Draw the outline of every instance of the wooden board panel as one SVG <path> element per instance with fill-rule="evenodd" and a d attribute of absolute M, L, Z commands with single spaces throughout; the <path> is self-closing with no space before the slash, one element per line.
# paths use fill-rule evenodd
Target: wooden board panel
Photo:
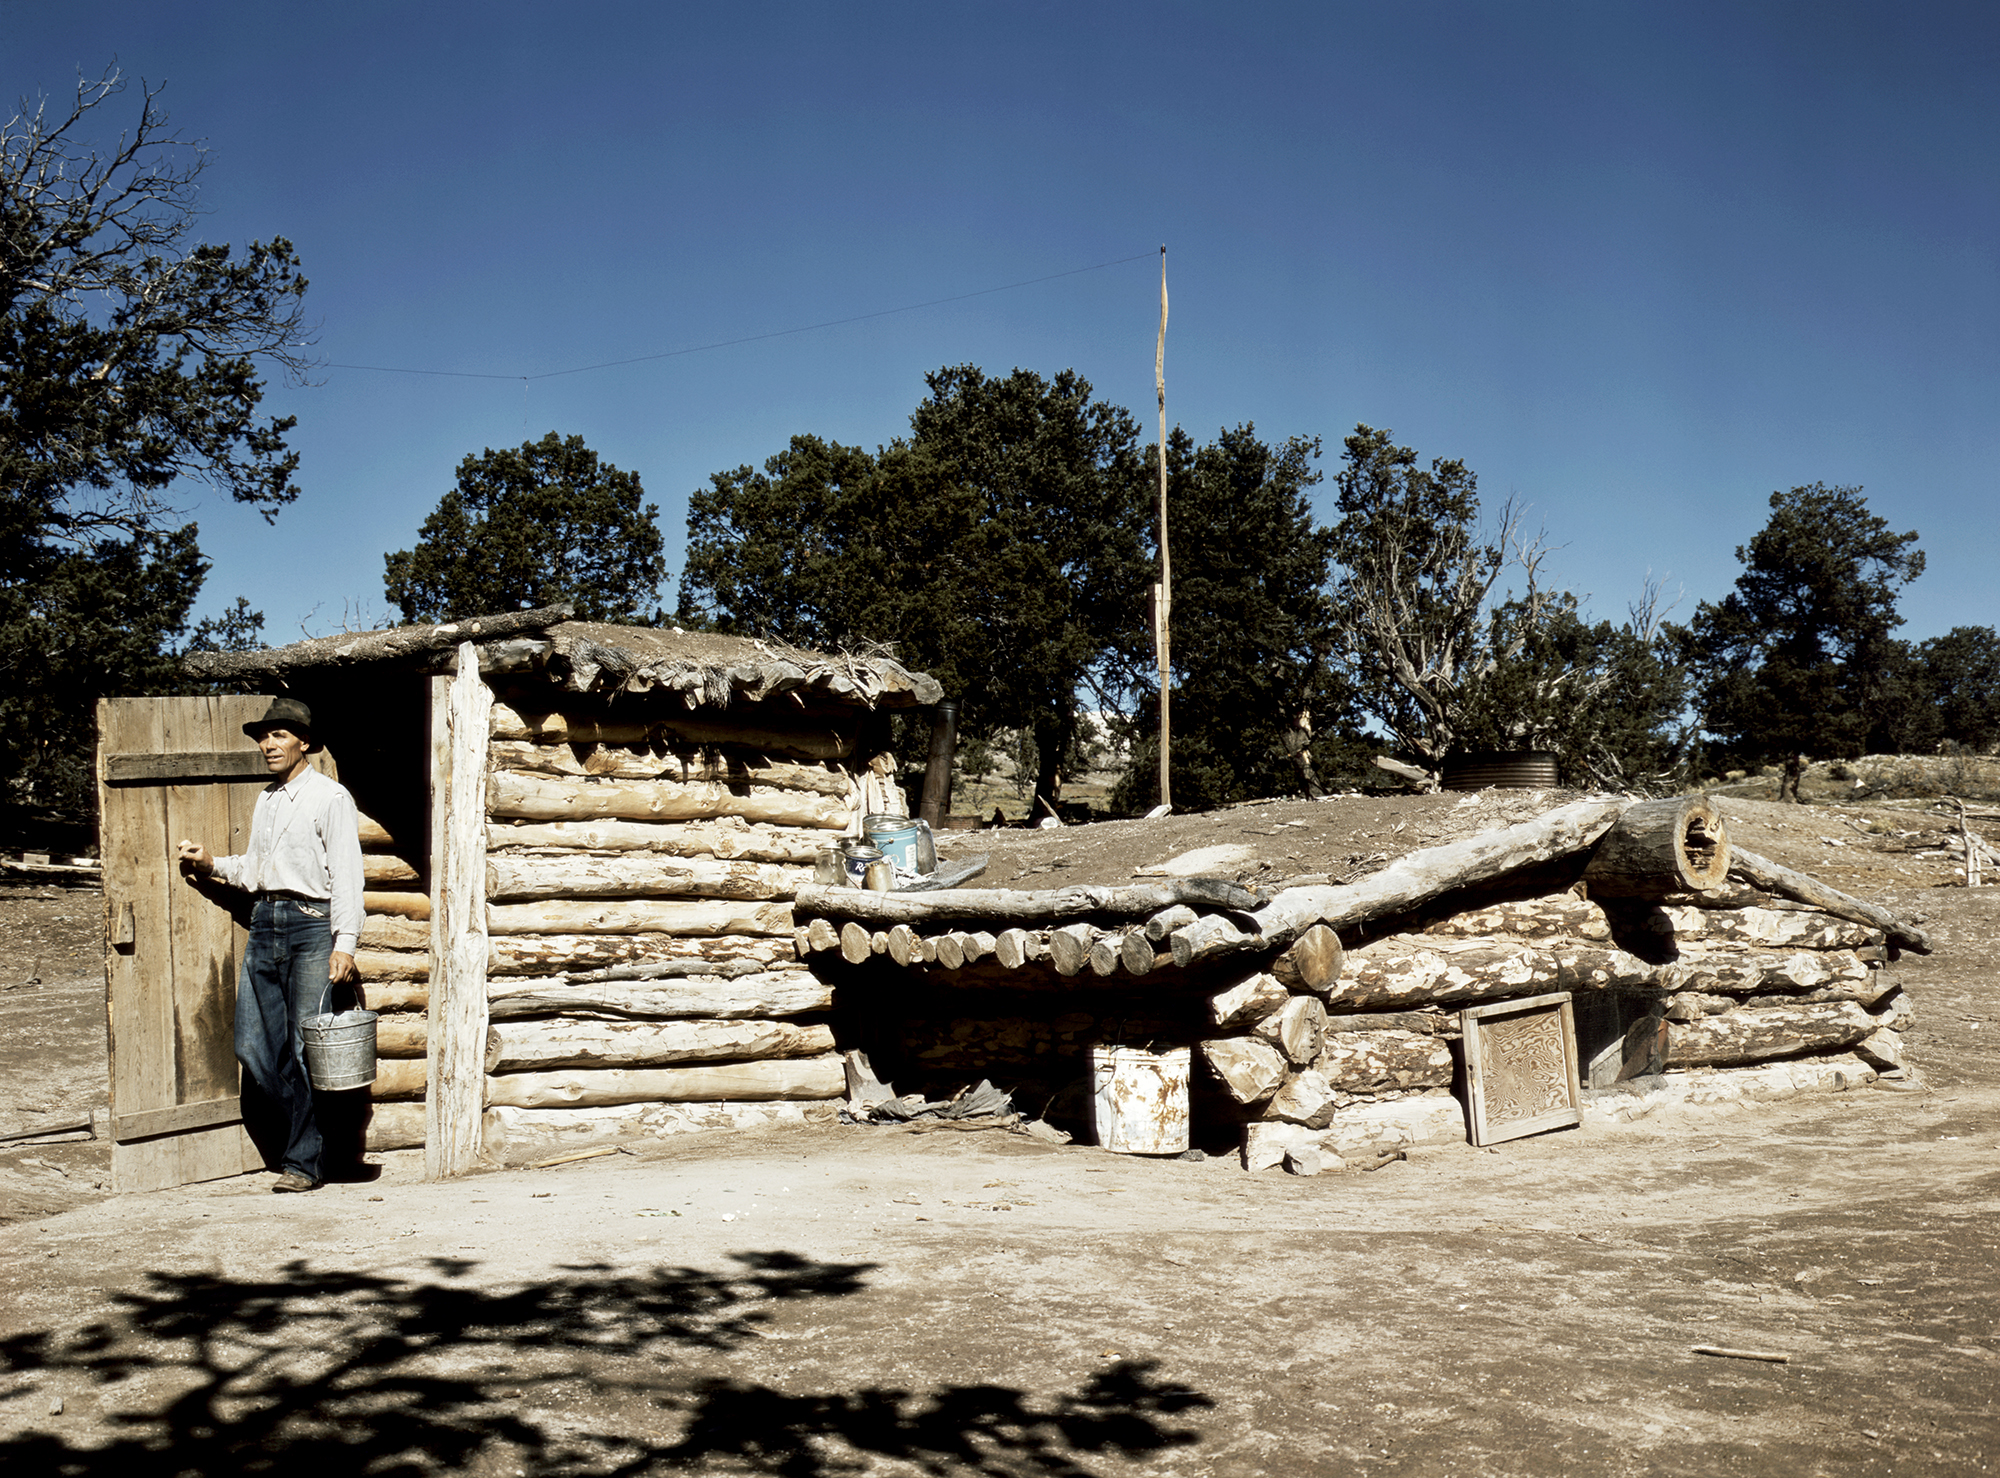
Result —
<path fill-rule="evenodd" d="M 268 770 L 260 752 L 244 742 L 233 748 L 198 751 L 175 751 L 162 753 L 114 752 L 106 755 L 105 778 L 112 785 L 219 780 L 262 783 L 268 780 Z"/>
<path fill-rule="evenodd" d="M 1465 1058 L 1469 1133 L 1473 1145 L 1491 1144 L 1581 1123 L 1575 1029 L 1570 993 L 1560 992 L 1467 1008 L 1459 1013 Z"/>
<path fill-rule="evenodd" d="M 238 1116 L 225 1111 L 240 1089 L 233 1042 L 234 1004 L 247 923 L 247 898 L 218 884 L 193 885 L 180 877 L 173 850 L 181 838 L 195 839 L 217 854 L 240 853 L 247 843 L 253 811 L 264 766 L 240 727 L 261 715 L 269 701 L 258 696 L 107 700 L 98 706 L 101 838 L 107 928 L 106 970 L 113 1126 L 113 1186 L 120 1191 L 157 1189 L 256 1170 L 263 1162 Z M 314 756 L 314 768 L 337 775 L 329 755 Z"/>
<path fill-rule="evenodd" d="M 231 907 L 242 907 L 236 894 L 215 888 L 200 890 L 179 877 L 177 864 L 169 862 L 170 984 L 173 1007 L 174 1097 L 182 1105 L 212 1101 L 239 1092 L 240 1072 L 234 1053 L 234 1011 L 241 957 Z M 253 805 L 257 789 L 224 782 L 191 780 L 165 786 L 167 852 L 183 837 L 199 840 L 213 851 L 239 851 L 248 838 L 247 825 L 239 837 L 232 819 L 231 792 L 240 788 Z M 162 742 L 169 752 L 218 751 L 233 737 L 240 748 L 250 747 L 239 726 L 262 709 L 263 701 L 204 696 L 171 700 L 162 707 Z M 256 1168 L 258 1161 L 244 1162 L 246 1136 L 237 1123 L 195 1127 L 176 1136 L 181 1184 L 218 1178 Z"/>
<path fill-rule="evenodd" d="M 118 700 L 98 704 L 100 756 L 100 846 L 107 917 L 118 918 L 123 904 L 131 904 L 130 944 L 107 948 L 107 1015 L 111 1114 L 116 1117 L 173 1109 L 172 1001 L 165 987 L 171 939 L 168 920 L 170 865 L 166 855 L 165 794 L 155 787 L 112 792 L 102 779 L 102 756 L 109 753 L 159 751 L 163 746 L 163 709 L 156 701 Z M 113 1144 L 113 1183 L 116 1190 L 152 1189 L 179 1183 L 179 1151 L 170 1141 L 153 1140 L 138 1144 Z"/>

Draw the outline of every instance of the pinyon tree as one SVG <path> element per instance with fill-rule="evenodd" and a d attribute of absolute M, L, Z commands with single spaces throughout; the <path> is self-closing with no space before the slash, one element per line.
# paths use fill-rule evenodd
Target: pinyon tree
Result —
<path fill-rule="evenodd" d="M 1867 507 L 1860 488 L 1813 484 L 1771 494 L 1767 525 L 1735 552 L 1745 567 L 1732 592 L 1719 602 L 1703 602 L 1678 639 L 1697 681 L 1703 725 L 1727 755 L 1749 764 L 1783 762 L 1780 797 L 1795 800 L 1804 756 L 1843 758 L 1859 755 L 1888 704 L 1899 701 L 1887 682 L 1893 671 L 1898 591 L 1925 568 L 1915 531 L 1898 534 Z"/>
<path fill-rule="evenodd" d="M 0 778 L 12 803 L 78 820 L 93 808 L 87 754 L 97 696 L 156 692 L 175 680 L 169 659 L 208 568 L 173 496 L 184 478 L 273 517 L 297 497 L 291 418 L 260 416 L 266 368 L 302 377 L 310 332 L 301 315 L 306 282 L 292 246 L 283 237 L 237 249 L 196 239 L 197 184 L 206 162 L 204 147 L 171 134 L 152 90 L 116 142 L 93 147 L 89 138 L 124 83 L 116 70 L 78 84 L 66 109 L 28 101 L 0 127 Z"/>
<path fill-rule="evenodd" d="M 659 593 L 666 571 L 656 506 L 644 503 L 639 476 L 602 462 L 577 435 L 564 438 L 552 431 L 537 443 L 465 457 L 458 467 L 456 485 L 424 521 L 416 547 L 385 555 L 385 594 L 407 622 L 443 620 L 571 602 L 581 620 L 643 624 L 660 619 Z"/>

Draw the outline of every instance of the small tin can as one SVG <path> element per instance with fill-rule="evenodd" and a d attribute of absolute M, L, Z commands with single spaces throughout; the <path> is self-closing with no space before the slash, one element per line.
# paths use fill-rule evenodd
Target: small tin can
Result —
<path fill-rule="evenodd" d="M 870 864 L 884 861 L 881 849 L 863 840 L 851 839 L 840 843 L 846 881 L 850 886 L 864 887 L 867 870 Z"/>
<path fill-rule="evenodd" d="M 894 891 L 894 873 L 893 864 L 885 858 L 868 863 L 862 884 L 866 889 L 874 891 Z"/>

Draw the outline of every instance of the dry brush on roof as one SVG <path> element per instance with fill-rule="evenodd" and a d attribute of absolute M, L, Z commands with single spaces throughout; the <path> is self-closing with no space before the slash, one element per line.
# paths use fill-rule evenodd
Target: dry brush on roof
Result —
<path fill-rule="evenodd" d="M 443 673 L 459 643 L 472 642 L 480 651 L 482 671 L 542 676 L 568 691 L 601 695 L 659 693 L 676 695 L 690 708 L 791 697 L 869 706 L 906 707 L 934 704 L 944 696 L 940 685 L 926 674 L 911 671 L 884 653 L 821 653 L 744 637 L 573 621 L 568 605 L 444 622 L 319 637 L 261 651 L 195 653 L 183 660 L 186 670 L 202 680 L 243 687 L 287 687 L 320 673 L 361 667 Z"/>

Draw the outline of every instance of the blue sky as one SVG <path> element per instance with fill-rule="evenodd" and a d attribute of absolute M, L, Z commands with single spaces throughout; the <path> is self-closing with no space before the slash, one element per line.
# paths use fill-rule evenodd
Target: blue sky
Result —
<path fill-rule="evenodd" d="M 1326 438 L 1324 509 L 1341 437 L 1360 420 L 1475 468 L 1489 509 L 1513 494 L 1561 547 L 1549 568 L 1603 616 L 1619 617 L 1651 574 L 1693 603 L 1725 594 L 1774 488 L 1855 483 L 1896 530 L 1919 530 L 1929 570 L 1902 598 L 1910 638 L 1998 622 L 2000 410 L 2000 8 L 1975 4 L 763 5 L 134 4 L 0 0 L 0 78 L 10 101 L 118 65 L 157 85 L 179 131 L 211 146 L 202 234 L 225 242 L 288 235 L 303 255 L 324 361 L 499 376 L 485 379 L 324 368 L 310 387 L 273 386 L 270 404 L 297 417 L 303 497 L 276 525 L 188 491 L 213 566 L 203 609 L 248 596 L 275 642 L 383 618 L 382 554 L 410 545 L 465 454 L 562 431 L 643 477 L 678 570 L 687 496 L 717 470 L 763 461 L 798 431 L 873 447 L 904 431 L 928 370 L 950 363 L 1079 373 L 1152 426 L 1157 246 L 1169 246 L 1168 412 L 1200 440 L 1236 423 Z M 935 307 L 587 373 L 521 379 L 973 294 Z M 1134 256 L 1140 259 L 1001 292 L 981 291 Z"/>

